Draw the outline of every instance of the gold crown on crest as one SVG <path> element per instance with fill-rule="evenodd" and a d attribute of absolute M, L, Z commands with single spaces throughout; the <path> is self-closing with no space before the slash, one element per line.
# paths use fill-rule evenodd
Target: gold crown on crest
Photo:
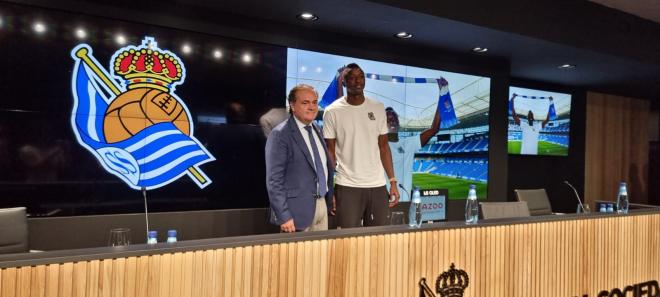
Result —
<path fill-rule="evenodd" d="M 464 290 L 469 286 L 469 275 L 463 270 L 456 270 L 454 263 L 452 263 L 449 270 L 444 272 L 437 277 L 436 284 L 436 291 L 440 297 L 462 297 L 464 294 Z M 420 296 L 429 297 L 437 297 L 426 282 L 426 278 L 421 278 L 419 282 L 420 292 Z"/>
<path fill-rule="evenodd" d="M 182 79 L 184 74 L 184 70 L 179 58 L 173 53 L 159 49 L 154 39 L 150 37 L 146 37 L 140 46 L 128 46 L 123 48 L 115 54 L 114 60 L 114 64 L 112 69 L 116 75 L 124 78 L 128 89 L 132 89 L 145 87 L 150 88 L 159 89 L 166 92 L 170 89 L 172 84 Z"/>
<path fill-rule="evenodd" d="M 440 296 L 447 297 L 462 297 L 464 293 L 465 288 L 467 288 L 469 284 L 469 276 L 464 270 L 460 269 L 459 270 L 455 269 L 454 263 L 452 263 L 449 270 L 444 272 L 440 275 L 438 277 L 436 281 L 436 292 L 440 294 Z"/>

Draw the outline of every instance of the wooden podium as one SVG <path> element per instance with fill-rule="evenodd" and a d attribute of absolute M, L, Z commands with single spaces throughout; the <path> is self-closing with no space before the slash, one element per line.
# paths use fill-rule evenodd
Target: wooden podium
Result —
<path fill-rule="evenodd" d="M 419 279 L 425 277 L 431 285 L 453 263 L 468 274 L 470 282 L 463 296 L 509 297 L 514 296 L 607 296 L 616 289 L 623 291 L 628 287 L 651 282 L 649 288 L 660 276 L 660 210 L 640 210 L 625 215 L 607 214 L 565 215 L 479 221 L 477 225 L 468 226 L 461 222 L 447 222 L 424 225 L 418 229 L 411 229 L 406 226 L 391 226 L 334 230 L 313 233 L 277 234 L 186 241 L 175 244 L 136 245 L 125 248 L 100 248 L 0 256 L 0 296 L 160 296 L 393 296 L 419 296 Z"/>

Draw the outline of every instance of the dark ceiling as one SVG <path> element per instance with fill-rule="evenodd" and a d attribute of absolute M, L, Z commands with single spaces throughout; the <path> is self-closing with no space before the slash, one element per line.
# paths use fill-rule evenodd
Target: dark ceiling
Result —
<path fill-rule="evenodd" d="M 306 38 L 320 40 L 314 35 L 333 34 L 333 42 L 346 37 L 347 43 L 357 47 L 365 45 L 353 43 L 357 40 L 375 44 L 383 51 L 399 52 L 403 48 L 423 49 L 425 53 L 431 52 L 446 53 L 464 60 L 505 65 L 510 68 L 510 75 L 515 79 L 531 80 L 648 99 L 660 102 L 660 24 L 584 0 L 542 1 L 483 1 L 347 0 L 271 1 L 249 0 L 193 0 L 131 1 L 122 0 L 70 1 L 23 0 L 18 2 L 121 19 L 134 20 L 139 17 L 142 21 L 162 25 L 175 24 L 186 29 L 263 41 L 292 46 Z M 318 15 L 318 21 L 308 23 L 298 20 L 295 15 L 307 10 Z M 394 39 L 393 34 L 400 31 L 413 32 L 414 38 L 406 40 Z M 489 48 L 487 53 L 477 55 L 469 51 L 476 46 Z M 556 67 L 566 63 L 578 65 L 573 70 L 561 70 Z M 180 25 L 191 23 L 185 19 L 199 21 L 198 25 Z"/>

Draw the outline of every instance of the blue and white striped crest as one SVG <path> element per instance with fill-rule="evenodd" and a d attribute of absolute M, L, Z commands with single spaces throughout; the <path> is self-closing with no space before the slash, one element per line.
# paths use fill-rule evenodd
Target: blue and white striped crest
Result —
<path fill-rule="evenodd" d="M 124 141 L 108 143 L 104 134 L 103 123 L 109 105 L 116 97 L 127 90 L 106 72 L 92 55 L 91 48 L 84 43 L 73 49 L 71 53 L 75 61 L 71 84 L 74 102 L 71 118 L 71 125 L 79 143 L 94 155 L 106 171 L 118 177 L 133 189 L 155 189 L 166 185 L 187 174 L 201 189 L 212 183 L 198 166 L 216 160 L 192 134 L 193 124 L 190 118 L 190 135 L 186 135 L 170 122 L 157 123 L 142 130 Z M 183 102 L 179 100 L 186 113 L 191 114 Z M 173 92 L 169 94 L 179 99 Z"/>

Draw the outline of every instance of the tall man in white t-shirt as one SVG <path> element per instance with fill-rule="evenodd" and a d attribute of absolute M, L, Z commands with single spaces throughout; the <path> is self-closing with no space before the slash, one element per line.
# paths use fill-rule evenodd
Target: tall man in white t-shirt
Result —
<path fill-rule="evenodd" d="M 549 110 L 545 120 L 541 121 L 535 121 L 533 112 L 530 110 L 528 113 L 526 121 L 521 121 L 515 110 L 515 104 L 514 100 L 518 95 L 514 93 L 511 98 L 513 119 L 515 124 L 519 125 L 522 131 L 522 135 L 521 154 L 532 155 L 538 155 L 538 144 L 540 132 L 546 125 L 549 121 Z M 549 98 L 552 100 L 552 97 Z"/>
<path fill-rule="evenodd" d="M 390 148 L 395 176 L 399 183 L 406 190 L 401 195 L 401 201 L 411 201 L 409 195 L 412 189 L 412 170 L 415 152 L 428 143 L 431 138 L 439 132 L 440 128 L 441 118 L 439 109 L 436 110 L 431 127 L 425 130 L 417 136 L 411 137 L 399 138 L 398 133 L 400 126 L 398 114 L 393 108 L 389 107 L 386 110 L 388 129 L 388 143 Z M 447 85 L 447 81 L 443 79 L 437 79 L 439 89 Z"/>
<path fill-rule="evenodd" d="M 341 83 L 345 83 L 347 95 L 336 100 L 325 109 L 323 117 L 324 123 L 323 131 L 331 160 L 336 164 L 335 197 L 336 222 L 338 227 L 345 228 L 349 227 L 370 226 L 384 225 L 388 224 L 389 207 L 398 204 L 399 194 L 392 164 L 387 135 L 388 132 L 384 104 L 364 96 L 365 75 L 362 69 L 356 64 L 352 63 L 346 66 L 340 76 Z M 386 186 L 387 181 L 392 186 L 388 194 Z M 395 198 L 387 204 L 390 196 Z M 389 181 L 385 177 L 386 173 Z"/>

